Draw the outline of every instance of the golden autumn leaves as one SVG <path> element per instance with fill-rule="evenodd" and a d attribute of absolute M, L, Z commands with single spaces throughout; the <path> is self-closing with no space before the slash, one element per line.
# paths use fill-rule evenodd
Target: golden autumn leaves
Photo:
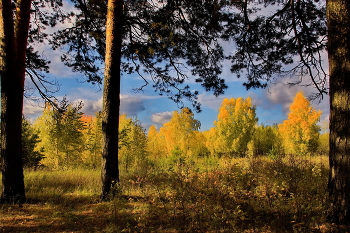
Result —
<path fill-rule="evenodd" d="M 317 111 L 311 106 L 309 101 L 299 91 L 290 107 L 290 111 L 287 119 L 278 125 L 270 126 L 258 125 L 258 119 L 256 115 L 256 108 L 253 104 L 251 98 L 224 99 L 219 109 L 217 119 L 209 131 L 200 132 L 200 122 L 194 118 L 194 114 L 186 107 L 179 111 L 174 111 L 171 120 L 158 129 L 154 126 L 149 127 L 147 134 L 137 119 L 130 118 L 125 115 L 120 115 L 119 142 L 119 157 L 126 170 L 131 166 L 136 164 L 140 165 L 148 159 L 153 160 L 172 157 L 176 158 L 196 156 L 221 156 L 236 157 L 278 154 L 289 154 L 304 155 L 314 153 L 318 149 L 320 128 L 317 124 L 322 111 Z M 86 116 L 70 107 L 59 118 L 52 108 L 47 107 L 39 118 L 34 123 L 34 127 L 40 131 L 40 139 L 39 148 L 44 147 L 45 158 L 42 162 L 47 166 L 54 167 L 81 164 L 91 167 L 100 167 L 101 141 L 101 116 Z"/>
<path fill-rule="evenodd" d="M 289 114 L 287 120 L 283 121 L 283 123 L 279 125 L 279 131 L 282 136 L 285 153 L 292 154 L 308 154 L 316 149 L 319 136 L 320 127 L 316 124 L 319 120 L 322 113 L 321 111 L 317 111 L 311 106 L 309 101 L 303 96 L 302 92 L 299 92 L 295 97 L 294 101 L 291 105 Z"/>
<path fill-rule="evenodd" d="M 258 120 L 255 111 L 255 106 L 252 105 L 252 100 L 248 97 L 247 99 L 239 98 L 224 99 L 219 110 L 218 119 L 214 123 L 214 127 L 209 130 L 206 134 L 208 140 L 206 145 L 212 154 L 235 156 L 235 155 L 242 156 L 246 153 L 248 144 L 254 131 L 254 127 Z"/>
<path fill-rule="evenodd" d="M 256 108 L 252 103 L 251 98 L 244 99 L 242 98 L 226 98 L 222 101 L 214 127 L 207 131 L 201 132 L 199 130 L 200 123 L 193 118 L 193 113 L 186 108 L 182 109 L 181 112 L 174 112 L 171 120 L 163 125 L 158 132 L 154 125 L 150 127 L 148 135 L 148 149 L 151 154 L 158 158 L 165 155 L 170 155 L 174 152 L 188 156 L 198 155 L 197 156 L 211 155 L 216 156 L 228 156 L 265 155 L 272 152 L 277 153 L 305 155 L 316 151 L 319 143 L 319 134 L 320 128 L 317 124 L 321 115 L 321 111 L 317 111 L 311 106 L 309 101 L 299 91 L 290 107 L 290 112 L 287 119 L 280 125 L 271 126 L 257 125 L 258 119 L 256 115 Z"/>

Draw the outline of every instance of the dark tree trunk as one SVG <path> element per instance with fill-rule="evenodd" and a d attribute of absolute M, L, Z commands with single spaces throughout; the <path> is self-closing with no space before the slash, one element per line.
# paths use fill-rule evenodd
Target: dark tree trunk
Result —
<path fill-rule="evenodd" d="M 120 74 L 122 37 L 123 15 L 123 0 L 108 0 L 106 30 L 106 51 L 105 62 L 104 85 L 103 101 L 102 120 L 103 145 L 102 156 L 102 189 L 101 200 L 107 200 L 114 193 L 110 192 L 115 190 L 115 185 L 119 183 L 118 152 L 118 140 L 119 118 L 120 92 Z"/>
<path fill-rule="evenodd" d="M 30 18 L 30 10 L 31 0 L 18 0 L 16 4 L 16 23 L 13 19 L 12 12 L 11 0 L 0 0 L 0 38 L 2 38 L 0 51 L 1 55 L 0 67 L 1 81 L 1 160 L 2 182 L 2 188 L 1 200 L 5 202 L 24 202 L 25 198 L 24 179 L 22 163 L 21 138 L 22 124 L 23 95 L 24 91 L 25 67 L 25 58 Z"/>
<path fill-rule="evenodd" d="M 327 0 L 327 6 L 328 32 L 328 43 L 330 86 L 330 152 L 329 156 L 330 166 L 329 189 L 331 208 L 331 221 L 337 224 L 350 225 L 350 0 Z"/>

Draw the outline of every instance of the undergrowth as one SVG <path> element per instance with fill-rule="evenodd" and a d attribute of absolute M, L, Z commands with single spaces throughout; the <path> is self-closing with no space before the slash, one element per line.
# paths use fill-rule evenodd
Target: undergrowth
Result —
<path fill-rule="evenodd" d="M 328 173 L 327 157 L 288 157 L 267 157 L 230 159 L 226 158 L 183 158 L 176 160 L 170 158 L 157 161 L 145 161 L 144 166 L 135 166 L 121 171 L 121 182 L 118 195 L 109 202 L 99 204 L 100 180 L 100 171 L 79 169 L 56 171 L 47 170 L 25 171 L 25 180 L 28 203 L 21 207 L 6 205 L 0 206 L 0 212 L 4 217 L 0 222 L 0 231 L 37 232 L 47 231 L 45 225 L 60 232 L 326 232 L 331 231 L 331 226 L 326 224 L 327 208 L 327 196 L 326 189 Z M 15 215 L 24 224 L 19 225 L 13 219 Z M 25 218 L 29 213 L 31 218 Z M 20 228 L 16 228 L 15 222 Z"/>

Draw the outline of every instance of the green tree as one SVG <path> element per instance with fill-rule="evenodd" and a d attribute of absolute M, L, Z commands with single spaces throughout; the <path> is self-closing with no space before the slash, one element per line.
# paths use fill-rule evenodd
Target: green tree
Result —
<path fill-rule="evenodd" d="M 41 160 L 45 157 L 43 153 L 43 148 L 37 148 L 37 145 L 40 141 L 39 136 L 39 132 L 33 128 L 30 122 L 24 117 L 23 116 L 22 125 L 22 145 L 21 147 L 23 155 L 22 160 L 23 167 L 34 168 L 36 168 L 41 165 Z"/>
<path fill-rule="evenodd" d="M 276 125 L 272 126 L 266 126 L 262 124 L 263 125 L 256 125 L 252 137 L 251 141 L 248 144 L 249 154 L 255 157 L 256 156 L 275 154 L 276 155 L 282 152 L 282 139 L 279 133 L 278 128 Z"/>
<path fill-rule="evenodd" d="M 242 156 L 246 155 L 248 144 L 252 138 L 254 127 L 258 119 L 255 112 L 256 108 L 252 104 L 251 98 L 244 99 L 240 97 L 236 99 L 232 98 L 229 99 L 225 98 L 220 107 L 218 117 L 214 124 L 214 128 L 210 129 L 208 135 L 207 145 L 212 155 Z"/>
<path fill-rule="evenodd" d="M 45 148 L 45 159 L 43 160 L 43 164 L 56 168 L 62 168 L 81 164 L 82 160 L 82 153 L 84 148 L 82 131 L 84 128 L 84 123 L 81 119 L 82 113 L 78 110 L 82 107 L 79 105 L 75 107 L 65 101 L 60 103 L 60 111 L 47 104 L 41 116 L 35 121 L 34 125 L 40 132 L 40 137 L 41 141 L 38 145 Z"/>
<path fill-rule="evenodd" d="M 23 165 L 24 167 L 33 168 L 37 168 L 40 164 L 41 166 L 41 160 L 45 158 L 44 152 L 44 148 L 38 148 L 37 150 L 37 145 L 40 141 L 39 136 L 39 132 L 33 128 L 31 124 L 27 119 L 23 118 L 22 125 L 22 141 L 23 159 L 22 157 Z"/>
<path fill-rule="evenodd" d="M 120 115 L 120 129 L 119 134 L 120 146 L 119 153 L 120 161 L 124 168 L 126 172 L 130 172 L 130 168 L 135 168 L 139 169 L 143 167 L 145 168 L 148 160 L 147 143 L 147 136 L 144 130 L 139 121 L 129 118 L 125 115 Z"/>
<path fill-rule="evenodd" d="M 286 119 L 283 123 L 279 125 L 279 131 L 282 136 L 284 148 L 286 153 L 291 154 L 295 154 L 302 155 L 309 154 L 315 152 L 318 146 L 319 134 L 320 128 L 317 124 L 322 113 L 321 111 L 317 111 L 313 108 L 308 100 L 304 96 L 302 92 L 298 92 L 295 97 L 293 102 L 290 106 L 290 110 L 287 121 Z"/>

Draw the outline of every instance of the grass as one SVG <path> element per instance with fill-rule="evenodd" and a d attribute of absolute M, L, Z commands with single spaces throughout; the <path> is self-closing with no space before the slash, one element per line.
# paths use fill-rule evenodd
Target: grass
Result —
<path fill-rule="evenodd" d="M 222 159 L 214 158 L 201 158 L 154 162 L 129 168 L 127 172 L 121 170 L 121 182 L 119 195 L 110 202 L 99 203 L 100 181 L 100 171 L 77 169 L 58 171 L 42 170 L 34 171 L 25 170 L 25 179 L 28 202 L 22 207 L 14 205 L 0 205 L 0 232 L 336 232 L 334 227 L 326 223 L 327 211 L 326 203 L 327 199 L 326 189 L 328 174 L 328 157 L 295 157 L 273 158 L 263 157 L 259 158 Z"/>

